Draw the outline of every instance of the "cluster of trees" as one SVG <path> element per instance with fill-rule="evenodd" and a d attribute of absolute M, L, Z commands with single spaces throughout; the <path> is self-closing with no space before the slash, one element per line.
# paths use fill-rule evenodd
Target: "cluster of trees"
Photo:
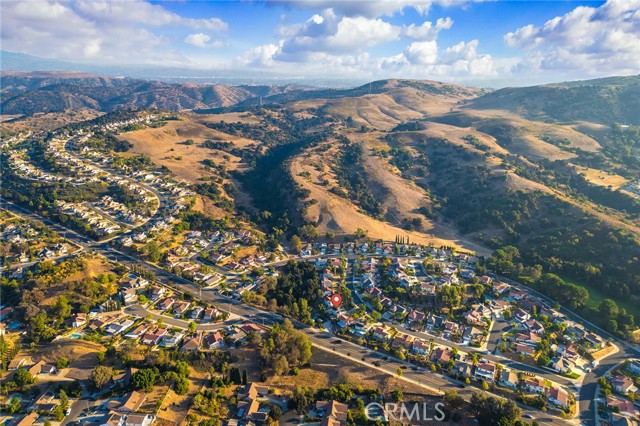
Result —
<path fill-rule="evenodd" d="M 285 319 L 283 325 L 275 324 L 271 329 L 264 337 L 260 353 L 262 365 L 277 375 L 287 374 L 291 368 L 303 366 L 308 362 L 312 354 L 312 346 L 307 336 L 303 333 L 296 331 L 290 321 Z"/>
<path fill-rule="evenodd" d="M 474 392 L 469 403 L 469 411 L 478 422 L 478 426 L 512 426 L 517 424 L 521 415 L 521 411 L 514 401 L 490 396 L 484 393 Z"/>
<path fill-rule="evenodd" d="M 343 140 L 344 144 L 337 165 L 335 172 L 339 185 L 347 191 L 347 193 L 337 195 L 345 195 L 352 201 L 372 217 L 381 218 L 384 212 L 381 204 L 378 199 L 371 191 L 369 187 L 370 179 L 368 179 L 367 173 L 363 163 L 361 146 L 356 143 L 350 143 L 345 137 Z M 382 191 L 384 189 L 378 188 Z"/>
<path fill-rule="evenodd" d="M 298 262 L 290 261 L 285 266 L 277 280 L 277 284 L 266 292 L 266 297 L 270 299 L 275 299 L 277 305 L 286 311 L 285 313 L 291 314 L 299 320 L 308 324 L 312 323 L 311 315 L 312 309 L 318 308 L 322 302 L 323 293 L 318 272 L 313 263 L 309 262 Z"/>

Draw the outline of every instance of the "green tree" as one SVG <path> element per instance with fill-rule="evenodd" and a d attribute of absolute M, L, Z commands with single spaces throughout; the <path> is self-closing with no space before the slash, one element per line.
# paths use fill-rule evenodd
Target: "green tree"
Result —
<path fill-rule="evenodd" d="M 101 365 L 99 365 L 91 372 L 90 380 L 94 387 L 99 390 L 110 381 L 113 376 L 113 368 Z"/>
<path fill-rule="evenodd" d="M 478 421 L 479 426 L 498 426 L 514 425 L 515 421 L 521 416 L 521 411 L 513 400 L 505 400 L 493 397 L 486 394 L 474 392 L 469 403 L 469 411 Z"/>
<path fill-rule="evenodd" d="M 131 383 L 134 389 L 139 390 L 143 390 L 146 392 L 150 392 L 157 381 L 158 377 L 157 373 L 154 369 L 146 368 L 137 371 L 133 374 L 131 379 Z"/>
<path fill-rule="evenodd" d="M 59 404 L 62 408 L 62 409 L 66 411 L 69 406 L 69 399 L 65 391 L 64 390 L 60 390 L 59 395 Z"/>
<path fill-rule="evenodd" d="M 189 388 L 189 380 L 185 377 L 181 377 L 176 380 L 175 387 L 175 393 L 179 395 L 184 395 L 188 392 Z"/>
<path fill-rule="evenodd" d="M 19 368 L 14 374 L 13 380 L 17 386 L 21 388 L 34 383 L 35 379 L 29 372 L 26 368 Z"/>
<path fill-rule="evenodd" d="M 302 243 L 301 239 L 297 235 L 293 235 L 290 240 L 290 250 L 291 252 L 296 254 L 300 253 L 300 252 L 302 248 Z"/>

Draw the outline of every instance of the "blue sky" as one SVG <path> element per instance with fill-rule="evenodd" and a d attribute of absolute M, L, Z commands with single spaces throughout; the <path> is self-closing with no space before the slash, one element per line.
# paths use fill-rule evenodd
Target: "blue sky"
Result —
<path fill-rule="evenodd" d="M 610 0 L 606 2 L 542 1 L 378 0 L 335 1 L 303 0 L 273 1 L 198 1 L 92 0 L 58 1 L 31 0 L 26 2 L 2 1 L 0 35 L 3 49 L 42 57 L 100 64 L 140 64 L 244 72 L 266 72 L 285 76 L 368 79 L 396 77 L 421 78 L 482 85 L 524 84 L 640 73 L 640 0 Z"/>

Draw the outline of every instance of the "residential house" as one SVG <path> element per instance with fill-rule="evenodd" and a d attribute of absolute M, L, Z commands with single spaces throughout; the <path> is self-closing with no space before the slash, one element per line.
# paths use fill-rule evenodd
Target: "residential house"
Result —
<path fill-rule="evenodd" d="M 188 338 L 184 341 L 179 351 L 184 351 L 182 352 L 189 351 L 187 352 L 199 351 L 202 343 L 202 333 L 196 333 L 196 335 Z"/>
<path fill-rule="evenodd" d="M 492 287 L 493 291 L 499 295 L 501 295 L 505 294 L 509 292 L 510 286 L 507 284 L 503 282 L 495 281 L 497 282 L 493 282 Z"/>
<path fill-rule="evenodd" d="M 531 319 L 531 315 L 527 312 L 520 308 L 517 308 L 513 313 L 513 317 L 518 321 L 523 323 L 530 320 Z"/>
<path fill-rule="evenodd" d="M 251 333 L 252 333 L 261 335 L 266 333 L 265 329 L 259 326 L 254 323 L 246 323 L 238 327 L 247 335 Z"/>
<path fill-rule="evenodd" d="M 173 298 L 167 298 L 165 299 L 164 299 L 156 305 L 156 309 L 160 310 L 161 311 L 166 311 L 168 310 L 174 305 L 175 301 Z"/>
<path fill-rule="evenodd" d="M 527 391 L 531 393 L 540 394 L 540 395 L 544 394 L 545 388 L 545 383 L 544 379 L 540 378 L 533 376 L 535 377 L 528 377 L 524 379 L 522 383 L 522 387 Z"/>
<path fill-rule="evenodd" d="M 567 373 L 571 371 L 575 368 L 575 363 L 563 357 L 557 357 L 552 360 L 550 366 L 551 368 L 560 373 Z"/>
<path fill-rule="evenodd" d="M 535 352 L 535 348 L 530 345 L 525 344 L 516 342 L 513 348 L 515 353 L 516 353 L 527 356 L 532 356 Z"/>
<path fill-rule="evenodd" d="M 527 332 L 517 333 L 515 336 L 515 341 L 517 342 L 526 344 L 534 346 L 541 340 L 540 336 L 530 331 L 525 331 Z"/>
<path fill-rule="evenodd" d="M 184 301 L 180 301 L 175 303 L 174 303 L 172 311 L 174 315 L 179 317 L 185 314 L 189 309 L 192 303 Z"/>
<path fill-rule="evenodd" d="M 218 330 L 209 334 L 205 337 L 204 342 L 204 346 L 209 349 L 225 349 L 225 344 L 222 335 Z"/>
<path fill-rule="evenodd" d="M 568 392 L 564 389 L 560 387 L 551 387 L 547 393 L 547 397 L 549 402 L 557 407 L 562 408 L 568 408 L 570 403 L 569 396 Z"/>
<path fill-rule="evenodd" d="M 133 413 L 126 416 L 125 422 L 124 426 L 150 426 L 154 422 L 155 418 L 154 416 L 150 414 L 137 413 Z"/>
<path fill-rule="evenodd" d="M 417 338 L 413 341 L 413 345 L 411 351 L 414 353 L 421 355 L 425 355 L 429 352 L 430 344 L 421 339 Z"/>
<path fill-rule="evenodd" d="M 604 340 L 599 336 L 593 333 L 588 333 L 584 338 L 586 342 L 590 344 L 594 349 L 599 349 L 603 347 L 604 345 Z"/>
<path fill-rule="evenodd" d="M 194 319 L 198 319 L 204 310 L 205 309 L 199 306 L 194 307 L 189 314 L 189 318 Z"/>
<path fill-rule="evenodd" d="M 486 360 L 481 360 L 476 366 L 474 377 L 478 380 L 483 380 L 491 383 L 495 380 L 496 366 L 494 363 Z"/>
<path fill-rule="evenodd" d="M 143 323 L 134 328 L 126 333 L 123 337 L 130 339 L 138 339 L 148 330 L 150 326 L 147 324 Z"/>
<path fill-rule="evenodd" d="M 123 333 L 123 332 L 134 324 L 134 321 L 129 319 L 124 319 L 117 322 L 114 322 L 108 325 L 105 329 L 105 333 L 111 335 L 115 335 Z"/>
<path fill-rule="evenodd" d="M 122 402 L 121 406 L 118 407 L 117 412 L 130 413 L 138 411 L 147 399 L 147 395 L 145 393 L 133 391 L 125 395 Z"/>
<path fill-rule="evenodd" d="M 516 389 L 518 385 L 518 376 L 516 371 L 511 369 L 504 368 L 500 374 L 499 383 L 501 386 L 513 389 Z"/>
<path fill-rule="evenodd" d="M 447 364 L 451 359 L 451 355 L 450 351 L 446 348 L 438 347 L 432 351 L 430 358 L 431 362 L 437 363 L 441 365 Z"/>
<path fill-rule="evenodd" d="M 640 412 L 630 400 L 621 398 L 611 395 L 606 397 L 607 406 L 611 409 L 616 409 L 620 414 L 632 417 L 640 417 Z"/>
<path fill-rule="evenodd" d="M 216 319 L 219 313 L 219 312 L 216 308 L 210 307 L 204 310 L 204 312 L 203 321 L 208 322 L 210 322 Z"/>
<path fill-rule="evenodd" d="M 640 375 L 640 360 L 631 360 L 627 365 L 628 370 L 635 374 Z"/>
<path fill-rule="evenodd" d="M 166 347 L 174 347 L 178 345 L 185 335 L 185 331 L 179 330 L 181 331 L 171 331 L 166 334 L 162 339 L 159 346 Z"/>
<path fill-rule="evenodd" d="M 237 394 L 240 399 L 250 399 L 254 400 L 260 397 L 267 397 L 269 390 L 269 386 L 260 386 L 253 382 L 246 384 L 242 391 Z"/>
<path fill-rule="evenodd" d="M 407 317 L 407 321 L 411 323 L 417 324 L 421 327 L 426 317 L 424 313 L 416 310 L 412 310 L 408 315 Z"/>
<path fill-rule="evenodd" d="M 167 328 L 157 328 L 152 331 L 146 333 L 142 336 L 141 343 L 146 345 L 153 346 L 159 344 L 160 342 L 167 333 Z"/>
<path fill-rule="evenodd" d="M 106 415 L 105 416 L 103 420 L 101 421 L 100 426 L 124 426 L 125 420 L 125 415 L 119 413 L 113 412 L 111 412 Z"/>
<path fill-rule="evenodd" d="M 393 349 L 401 348 L 406 349 L 410 349 L 412 346 L 413 341 L 413 337 L 409 335 L 398 333 L 394 338 L 391 345 Z"/>
<path fill-rule="evenodd" d="M 467 326 L 464 330 L 462 337 L 462 342 L 465 344 L 474 344 L 479 345 L 484 338 L 483 330 L 477 328 L 472 326 Z"/>
<path fill-rule="evenodd" d="M 355 322 L 354 318 L 345 314 L 340 314 L 337 319 L 337 323 L 338 327 L 343 328 L 351 325 Z"/>
<path fill-rule="evenodd" d="M 85 326 L 87 323 L 87 315 L 84 313 L 78 313 L 74 314 L 71 320 L 71 324 L 73 328 L 79 328 Z"/>
<path fill-rule="evenodd" d="M 525 323 L 526 328 L 531 332 L 539 335 L 543 333 L 544 331 L 544 326 L 539 322 L 537 320 L 533 319 L 534 320 L 530 320 Z"/>
<path fill-rule="evenodd" d="M 385 329 L 381 327 L 375 327 L 372 332 L 372 337 L 377 340 L 382 341 L 387 341 L 391 337 L 389 332 Z"/>
<path fill-rule="evenodd" d="M 348 408 L 348 405 L 340 403 L 334 400 L 328 401 L 320 401 L 316 402 L 316 411 L 317 415 L 323 418 L 321 425 L 342 425 L 346 424 Z"/>
<path fill-rule="evenodd" d="M 453 372 L 459 376 L 461 376 L 467 378 L 471 378 L 473 375 L 473 365 L 469 363 L 462 361 L 458 361 L 460 362 L 457 362 L 454 368 Z"/>
<path fill-rule="evenodd" d="M 624 394 L 634 392 L 638 389 L 634 385 L 634 383 L 632 379 L 626 376 L 617 374 L 613 377 L 611 381 L 611 385 L 614 390 L 619 393 Z"/>

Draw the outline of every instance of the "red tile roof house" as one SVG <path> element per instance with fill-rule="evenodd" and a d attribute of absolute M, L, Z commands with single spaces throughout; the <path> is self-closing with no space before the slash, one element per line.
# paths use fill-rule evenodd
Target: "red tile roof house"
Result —
<path fill-rule="evenodd" d="M 407 319 L 407 321 L 414 323 L 414 322 L 421 323 L 425 320 L 425 315 L 423 312 L 415 311 L 417 310 L 413 310 L 408 314 Z"/>
<path fill-rule="evenodd" d="M 619 409 L 619 413 L 625 415 L 629 416 L 636 417 L 640 416 L 640 412 L 630 400 L 616 397 L 609 395 L 606 399 L 607 406 L 612 409 L 617 407 Z"/>
<path fill-rule="evenodd" d="M 316 414 L 324 418 L 331 418 L 340 422 L 341 425 L 344 421 L 345 423 L 347 419 L 348 405 L 340 403 L 334 400 L 328 401 L 320 401 L 316 402 Z"/>
<path fill-rule="evenodd" d="M 158 328 L 150 332 L 146 333 L 142 336 L 141 343 L 147 345 L 152 346 L 158 344 L 161 340 L 167 333 L 167 329 L 162 328 Z"/>
<path fill-rule="evenodd" d="M 524 322 L 528 321 L 531 317 L 529 313 L 519 308 L 513 312 L 513 314 L 514 318 L 520 322 Z"/>
<path fill-rule="evenodd" d="M 534 333 L 538 334 L 542 334 L 544 331 L 544 326 L 536 320 L 531 320 L 526 322 L 526 326 L 528 330 Z"/>
<path fill-rule="evenodd" d="M 567 391 L 562 388 L 553 387 L 548 390 L 547 395 L 549 402 L 558 407 L 563 408 L 568 408 L 570 403 L 569 399 L 569 395 Z"/>
<path fill-rule="evenodd" d="M 518 353 L 519 354 L 531 356 L 535 352 L 535 348 L 529 345 L 520 343 L 515 343 L 514 346 L 514 352 Z"/>
<path fill-rule="evenodd" d="M 545 382 L 543 379 L 536 377 L 530 377 L 523 380 L 522 387 L 527 391 L 533 393 L 539 394 L 543 394 L 545 389 Z"/>
<path fill-rule="evenodd" d="M 175 302 L 176 301 L 172 298 L 166 298 L 158 303 L 155 308 L 162 311 L 165 311 L 171 308 Z"/>
<path fill-rule="evenodd" d="M 177 316 L 181 316 L 190 308 L 191 304 L 190 302 L 176 302 L 173 307 L 173 313 Z"/>
<path fill-rule="evenodd" d="M 224 340 L 220 332 L 216 330 L 216 332 L 211 333 L 205 337 L 204 342 L 205 347 L 209 349 L 223 349 L 225 346 Z"/>
<path fill-rule="evenodd" d="M 239 327 L 240 331 L 241 329 L 245 334 L 254 333 L 259 334 L 263 334 L 267 331 L 265 329 L 253 323 L 246 323 Z"/>
<path fill-rule="evenodd" d="M 525 332 L 516 334 L 515 337 L 516 342 L 525 343 L 531 345 L 535 345 L 541 340 L 540 336 L 529 331 Z"/>
<path fill-rule="evenodd" d="M 434 349 L 431 355 L 430 360 L 435 363 L 442 364 L 440 365 L 448 363 L 451 359 L 451 355 L 448 349 L 440 347 L 439 347 L 435 349 Z"/>
<path fill-rule="evenodd" d="M 430 344 L 421 339 L 416 339 L 414 340 L 413 345 L 411 351 L 416 354 L 425 355 L 429 352 Z"/>
<path fill-rule="evenodd" d="M 474 376 L 477 380 L 484 380 L 490 383 L 492 383 L 495 379 L 496 365 L 489 361 L 483 360 L 476 365 Z"/>
<path fill-rule="evenodd" d="M 205 308 L 203 320 L 206 321 L 211 321 L 217 318 L 219 311 L 215 308 L 207 308 L 206 310 Z"/>
<path fill-rule="evenodd" d="M 626 394 L 631 392 L 635 392 L 636 388 L 632 379 L 626 376 L 622 375 L 617 375 L 612 378 L 611 383 L 613 389 L 618 392 L 622 394 Z"/>
<path fill-rule="evenodd" d="M 373 330 L 372 334 L 373 338 L 374 338 L 378 340 L 385 341 L 389 339 L 390 335 L 388 331 L 381 327 L 377 327 Z"/>
<path fill-rule="evenodd" d="M 413 337 L 408 335 L 403 334 L 399 334 L 394 338 L 391 346 L 394 348 L 398 348 L 403 347 L 401 348 L 407 349 L 411 348 L 413 340 Z"/>
<path fill-rule="evenodd" d="M 194 336 L 190 337 L 186 339 L 180 348 L 180 351 L 187 352 L 199 351 L 202 343 L 202 333 L 198 333 Z"/>

